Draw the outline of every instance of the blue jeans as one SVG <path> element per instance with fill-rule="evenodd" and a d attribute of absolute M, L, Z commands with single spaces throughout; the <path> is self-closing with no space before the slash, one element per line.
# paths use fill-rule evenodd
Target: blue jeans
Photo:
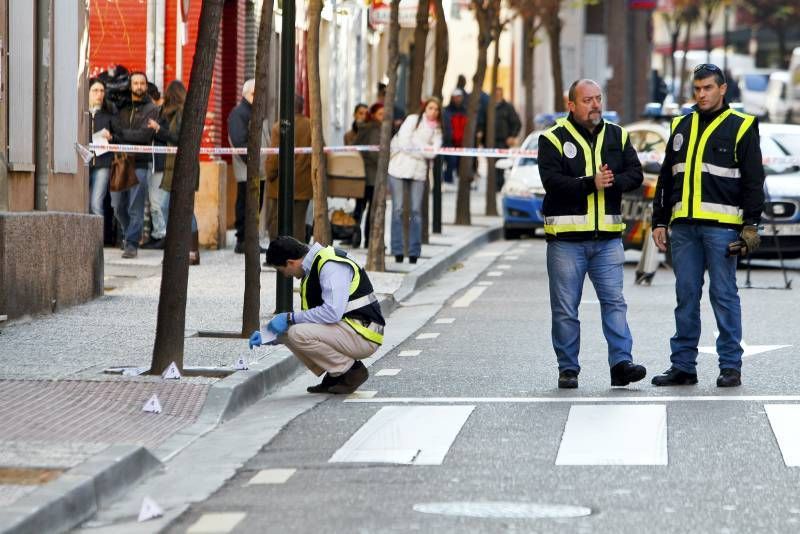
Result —
<path fill-rule="evenodd" d="M 127 190 L 119 192 L 111 192 L 112 205 L 117 219 L 121 227 L 125 243 L 138 249 L 141 238 L 143 227 L 144 205 L 148 187 L 148 169 L 137 167 L 135 171 L 139 184 Z"/>
<path fill-rule="evenodd" d="M 685 372 L 694 373 L 697 361 L 698 347 L 701 332 L 700 303 L 704 281 L 704 271 L 708 270 L 710 282 L 709 295 L 719 332 L 716 344 L 720 369 L 730 368 L 740 370 L 742 353 L 741 342 L 742 333 L 740 304 L 736 280 L 736 257 L 725 257 L 728 244 L 738 238 L 738 233 L 732 229 L 710 226 L 682 224 L 676 224 L 671 227 L 670 239 L 673 267 L 676 279 L 676 293 L 677 305 L 675 309 L 676 332 L 670 341 L 672 366 Z"/>
<path fill-rule="evenodd" d="M 169 221 L 169 210 L 171 198 L 171 192 L 161 190 L 166 194 L 161 198 L 163 198 L 163 202 L 161 206 L 162 213 L 165 220 Z M 198 232 L 198 227 L 194 211 L 192 211 L 191 228 L 191 233 Z"/>
<path fill-rule="evenodd" d="M 163 179 L 163 171 L 154 172 L 151 166 L 151 173 L 148 179 L 148 195 L 152 228 L 150 236 L 151 239 L 162 239 L 166 236 L 167 217 L 166 213 L 163 209 L 164 204 L 169 202 L 169 192 L 165 191 L 160 187 Z"/>
<path fill-rule="evenodd" d="M 612 240 L 550 241 L 547 246 L 547 261 L 552 319 L 552 340 L 560 371 L 571 370 L 579 372 L 580 326 L 578 311 L 585 278 L 588 273 L 597 294 L 601 309 L 602 329 L 608 345 L 608 362 L 611 367 L 623 361 L 632 361 L 632 338 L 626 318 L 627 307 L 623 295 L 623 272 L 624 254 L 621 238 Z"/>
<path fill-rule="evenodd" d="M 403 246 L 403 228 L 402 217 L 404 208 L 403 201 L 403 187 L 410 188 L 410 204 L 409 209 L 410 215 L 408 245 L 408 257 L 419 257 L 421 252 L 422 226 L 421 210 L 425 188 L 425 181 L 409 179 L 402 179 L 389 176 L 392 204 L 391 233 L 391 255 L 396 256 L 404 255 Z"/>
<path fill-rule="evenodd" d="M 460 156 L 450 155 L 443 156 L 445 164 L 444 169 L 443 181 L 450 184 L 454 183 L 454 175 L 458 170 Z"/>
<path fill-rule="evenodd" d="M 108 191 L 108 185 L 110 178 L 110 168 L 106 167 L 95 167 L 90 170 L 90 212 L 95 215 L 104 216 L 104 203 L 105 197 Z"/>

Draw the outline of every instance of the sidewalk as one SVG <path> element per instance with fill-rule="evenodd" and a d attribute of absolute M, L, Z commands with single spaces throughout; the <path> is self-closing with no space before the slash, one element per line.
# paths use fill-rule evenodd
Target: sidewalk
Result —
<path fill-rule="evenodd" d="M 105 249 L 105 295 L 98 300 L 51 315 L 0 324 L 0 467 L 0 532 L 45 532 L 66 530 L 91 516 L 97 508 L 164 463 L 201 436 L 305 369 L 281 346 L 249 351 L 246 338 L 206 337 L 209 332 L 240 332 L 245 261 L 230 248 L 217 251 L 201 251 L 201 265 L 190 269 L 184 359 L 184 367 L 225 368 L 232 373 L 223 378 L 195 376 L 173 381 L 151 376 L 125 376 L 103 372 L 111 367 L 149 367 L 155 333 L 162 252 L 141 250 L 135 260 L 121 260 L 119 250 Z M 385 273 L 369 273 L 386 315 L 418 288 L 430 282 L 472 249 L 501 235 L 501 218 L 483 216 L 484 194 L 472 191 L 472 226 L 453 226 L 455 192 L 442 194 L 443 233 L 432 234 L 417 265 L 397 264 L 387 255 Z M 275 306 L 275 270 L 261 268 L 261 317 L 268 318 Z M 161 414 L 144 413 L 141 408 L 155 392 L 164 408 Z M 233 364 L 240 355 L 248 360 L 250 370 L 233 372 Z M 362 265 L 366 259 L 366 248 L 349 251 Z M 295 307 L 299 307 L 299 296 L 295 290 Z"/>

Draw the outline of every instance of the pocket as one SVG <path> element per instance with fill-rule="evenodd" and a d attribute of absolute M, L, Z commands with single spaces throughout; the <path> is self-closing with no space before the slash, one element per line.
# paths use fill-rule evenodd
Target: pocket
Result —
<path fill-rule="evenodd" d="M 733 166 L 735 162 L 735 146 L 733 139 L 720 137 L 710 142 L 704 159 L 710 163 L 720 166 L 729 167 Z"/>

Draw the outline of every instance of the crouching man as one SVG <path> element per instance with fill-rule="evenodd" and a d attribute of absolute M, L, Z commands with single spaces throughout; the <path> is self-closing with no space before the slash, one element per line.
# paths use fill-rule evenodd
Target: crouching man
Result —
<path fill-rule="evenodd" d="M 368 379 L 368 372 L 361 360 L 374 354 L 382 343 L 385 322 L 367 273 L 343 250 L 315 244 L 311 247 L 289 236 L 280 236 L 269 244 L 265 261 L 285 276 L 301 278 L 301 311 L 277 314 L 267 325 L 267 329 L 277 334 L 279 342 L 285 344 L 300 361 L 317 376 L 325 374 L 320 384 L 307 388 L 310 393 L 350 394 Z M 250 348 L 262 345 L 262 333 L 257 331 L 250 336 Z"/>

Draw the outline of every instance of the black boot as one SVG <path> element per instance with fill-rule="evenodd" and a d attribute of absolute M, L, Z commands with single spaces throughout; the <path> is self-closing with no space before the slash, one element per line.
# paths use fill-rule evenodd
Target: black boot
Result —
<path fill-rule="evenodd" d="M 558 388 L 563 389 L 574 389 L 578 387 L 578 373 L 573 370 L 564 370 L 559 373 L 558 382 Z"/>
<path fill-rule="evenodd" d="M 611 377 L 611 386 L 626 386 L 632 382 L 636 382 L 643 379 L 646 374 L 646 369 L 644 366 L 635 364 L 629 361 L 623 361 L 613 366 L 610 371 Z"/>
<path fill-rule="evenodd" d="M 728 368 L 722 369 L 716 383 L 718 387 L 736 387 L 741 386 L 741 372 L 735 369 Z"/>
<path fill-rule="evenodd" d="M 328 393 L 337 394 L 350 394 L 357 390 L 367 379 L 369 375 L 368 370 L 361 361 L 356 361 L 348 371 L 338 377 L 338 383 L 328 388 Z"/>
<path fill-rule="evenodd" d="M 312 393 L 328 393 L 328 388 L 338 383 L 341 376 L 337 377 L 332 376 L 328 373 L 325 373 L 320 383 L 314 386 L 307 387 L 307 392 Z"/>
<path fill-rule="evenodd" d="M 661 374 L 654 377 L 651 381 L 652 384 L 658 386 L 669 386 L 692 385 L 697 384 L 698 381 L 696 373 L 688 373 L 680 370 L 674 367 L 671 367 Z"/>

